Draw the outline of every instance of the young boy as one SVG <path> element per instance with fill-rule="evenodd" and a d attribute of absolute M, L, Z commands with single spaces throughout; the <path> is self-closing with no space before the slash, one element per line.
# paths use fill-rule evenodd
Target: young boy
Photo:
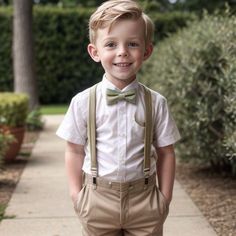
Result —
<path fill-rule="evenodd" d="M 66 140 L 65 163 L 69 181 L 70 194 L 82 226 L 82 236 L 116 236 L 120 235 L 131 236 L 161 236 L 163 224 L 168 213 L 168 208 L 171 201 L 175 171 L 175 157 L 173 145 L 180 137 L 178 130 L 170 114 L 165 98 L 158 93 L 147 88 L 138 82 L 137 75 L 144 61 L 148 59 L 152 53 L 153 48 L 152 44 L 153 24 L 149 17 L 143 13 L 138 4 L 132 0 L 112 0 L 104 2 L 92 15 L 89 24 L 90 43 L 87 51 L 95 62 L 101 62 L 105 72 L 101 83 L 78 94 L 73 98 L 64 119 L 57 132 L 58 136 Z M 158 189 L 156 185 L 156 175 L 158 179 Z"/>

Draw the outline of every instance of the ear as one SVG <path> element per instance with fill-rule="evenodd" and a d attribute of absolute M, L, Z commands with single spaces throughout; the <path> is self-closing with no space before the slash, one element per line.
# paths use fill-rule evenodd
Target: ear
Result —
<path fill-rule="evenodd" d="M 87 50 L 92 59 L 96 62 L 100 62 L 100 57 L 99 57 L 97 49 L 95 45 L 90 43 L 87 48 Z"/>
<path fill-rule="evenodd" d="M 151 43 L 147 45 L 144 53 L 144 61 L 148 59 L 151 55 L 153 51 L 153 47 L 152 43 Z"/>

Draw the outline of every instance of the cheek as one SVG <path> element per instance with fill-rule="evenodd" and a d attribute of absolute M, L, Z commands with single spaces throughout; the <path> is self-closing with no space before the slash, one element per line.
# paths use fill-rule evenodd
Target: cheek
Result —
<path fill-rule="evenodd" d="M 144 57 L 143 53 L 140 52 L 135 55 L 135 56 L 138 63 L 142 63 L 144 59 Z"/>
<path fill-rule="evenodd" d="M 109 55 L 103 55 L 103 57 L 101 59 L 101 63 L 104 69 L 107 69 L 111 67 L 112 60 Z"/>
<path fill-rule="evenodd" d="M 107 63 L 112 62 L 112 61 L 114 57 L 111 53 L 103 53 L 102 58 L 101 56 L 101 60 L 105 63 Z"/>

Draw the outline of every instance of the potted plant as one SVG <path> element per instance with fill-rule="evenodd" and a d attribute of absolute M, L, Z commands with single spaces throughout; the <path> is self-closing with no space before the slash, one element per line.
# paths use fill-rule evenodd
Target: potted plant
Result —
<path fill-rule="evenodd" d="M 3 127 L 0 127 L 0 167 L 3 159 L 4 159 L 6 152 L 8 149 L 9 145 L 15 141 L 14 137 L 9 131 L 9 130 Z"/>
<path fill-rule="evenodd" d="M 5 129 L 6 130 L 12 135 L 13 135 L 15 140 L 11 143 L 6 151 L 4 160 L 7 161 L 13 161 L 16 157 L 20 150 L 21 145 L 23 141 L 25 131 L 25 127 L 28 110 L 28 104 L 29 100 L 27 96 L 24 94 L 17 93 L 3 92 L 4 93 L 0 93 L 0 121 L 1 119 L 0 127 Z"/>

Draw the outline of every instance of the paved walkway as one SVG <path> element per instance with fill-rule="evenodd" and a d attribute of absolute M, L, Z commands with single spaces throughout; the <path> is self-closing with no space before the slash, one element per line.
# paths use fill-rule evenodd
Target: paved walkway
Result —
<path fill-rule="evenodd" d="M 63 116 L 45 116 L 46 124 L 45 131 L 41 133 L 40 137 L 33 151 L 32 156 L 25 169 L 6 210 L 6 215 L 10 216 L 14 216 L 14 218 L 3 220 L 0 226 L 0 236 L 81 236 L 80 227 L 77 218 L 74 212 L 72 204 L 68 195 L 68 190 L 64 167 L 64 142 L 55 136 L 55 131 Z M 170 209 L 170 214 L 165 224 L 164 236 L 217 236 L 201 213 L 188 196 L 176 180 L 174 192 L 174 199 Z"/>

